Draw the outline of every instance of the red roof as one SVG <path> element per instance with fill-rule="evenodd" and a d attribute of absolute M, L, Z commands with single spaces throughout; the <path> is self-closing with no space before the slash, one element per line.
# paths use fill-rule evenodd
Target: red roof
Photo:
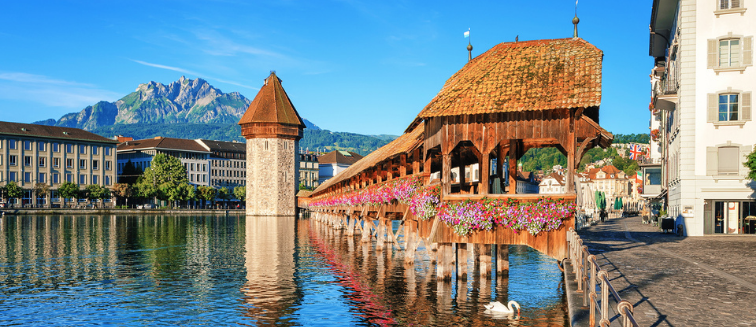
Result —
<path fill-rule="evenodd" d="M 596 176 L 598 172 L 602 171 L 606 173 L 606 177 L 603 179 L 616 179 L 621 178 L 617 175 L 621 172 L 619 169 L 612 165 L 608 165 L 600 168 L 595 168 L 591 169 L 587 172 L 588 176 L 591 180 L 596 180 L 597 178 Z M 616 177 L 609 177 L 613 174 Z"/>
<path fill-rule="evenodd" d="M 344 151 L 335 150 L 328 153 L 317 158 L 318 164 L 334 164 L 332 163 L 351 165 L 355 163 L 359 160 L 363 158 L 363 156 L 359 154 L 354 152 Z"/>
<path fill-rule="evenodd" d="M 264 84 L 240 120 L 238 124 L 257 123 L 277 123 L 289 125 L 297 125 L 305 129 L 303 121 L 297 112 L 287 94 L 281 84 L 281 80 L 276 76 L 275 72 L 271 72 L 270 76 L 266 79 Z"/>
<path fill-rule="evenodd" d="M 541 40 L 499 44 L 471 61 L 449 79 L 438 94 L 419 114 L 418 118 L 517 111 L 596 107 L 600 105 L 601 99 L 602 65 L 603 52 L 583 39 L 577 38 Z"/>

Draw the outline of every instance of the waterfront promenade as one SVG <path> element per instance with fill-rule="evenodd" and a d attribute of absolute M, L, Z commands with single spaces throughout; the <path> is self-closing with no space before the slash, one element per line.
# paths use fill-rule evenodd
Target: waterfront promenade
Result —
<path fill-rule="evenodd" d="M 680 237 L 673 234 L 663 234 L 655 226 L 642 224 L 640 216 L 612 219 L 578 231 L 591 253 L 595 254 L 603 269 L 608 271 L 612 284 L 621 297 L 634 305 L 634 317 L 641 326 L 756 326 L 756 314 L 753 310 L 756 300 L 756 235 L 732 236 Z"/>

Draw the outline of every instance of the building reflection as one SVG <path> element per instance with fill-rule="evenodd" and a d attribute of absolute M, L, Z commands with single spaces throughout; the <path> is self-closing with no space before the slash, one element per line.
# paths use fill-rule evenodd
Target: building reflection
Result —
<path fill-rule="evenodd" d="M 296 221 L 294 216 L 247 216 L 245 224 L 245 254 L 246 282 L 243 287 L 243 301 L 247 307 L 243 314 L 252 319 L 256 325 L 283 324 L 293 324 L 291 316 L 294 310 L 293 306 L 297 299 L 296 293 L 295 272 Z"/>

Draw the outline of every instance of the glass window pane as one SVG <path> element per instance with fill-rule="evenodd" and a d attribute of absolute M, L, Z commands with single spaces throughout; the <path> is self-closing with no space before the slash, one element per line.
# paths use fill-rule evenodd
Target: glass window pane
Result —
<path fill-rule="evenodd" d="M 736 94 L 733 94 L 729 95 L 729 102 L 732 103 L 737 103 L 738 101 L 738 95 Z"/>
<path fill-rule="evenodd" d="M 724 94 L 720 95 L 719 96 L 719 101 L 720 105 L 722 104 L 726 104 L 728 100 L 728 95 Z"/>
<path fill-rule="evenodd" d="M 737 102 L 731 104 L 730 116 L 730 120 L 733 121 L 738 120 L 738 106 Z"/>

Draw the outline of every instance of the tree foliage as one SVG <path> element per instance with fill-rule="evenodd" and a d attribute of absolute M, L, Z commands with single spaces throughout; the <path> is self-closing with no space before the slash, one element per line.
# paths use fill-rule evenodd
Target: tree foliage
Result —
<path fill-rule="evenodd" d="M 14 199 L 19 198 L 23 196 L 23 192 L 22 188 L 15 183 L 16 182 L 11 181 L 4 188 L 6 196 L 10 199 Z"/>
<path fill-rule="evenodd" d="M 122 170 L 122 174 L 118 175 L 118 183 L 125 183 L 129 185 L 133 185 L 138 179 L 142 175 L 143 171 L 132 163 L 129 159 L 124 165 Z"/>
<path fill-rule="evenodd" d="M 756 181 L 756 150 L 755 150 L 747 156 L 747 160 L 743 164 L 745 167 L 749 169 L 748 173 L 747 178 L 753 181 Z"/>
<path fill-rule="evenodd" d="M 161 153 L 153 157 L 150 167 L 147 167 L 142 175 L 136 182 L 137 193 L 142 197 L 157 197 L 157 199 L 175 201 L 180 200 L 180 193 L 178 190 L 181 184 L 188 184 L 186 170 L 178 158 L 170 156 Z"/>
<path fill-rule="evenodd" d="M 199 186 L 198 189 L 198 197 L 206 201 L 215 201 L 217 191 L 215 188 L 207 186 Z"/>
<path fill-rule="evenodd" d="M 245 201 L 246 195 L 246 187 L 244 186 L 238 186 L 234 188 L 233 193 L 233 194 L 235 198 L 241 201 Z"/>
<path fill-rule="evenodd" d="M 74 199 L 79 198 L 80 188 L 78 185 L 70 182 L 64 182 L 59 186 L 58 191 L 60 197 L 67 199 L 74 198 Z"/>
<path fill-rule="evenodd" d="M 46 197 L 49 192 L 50 192 L 50 188 L 48 184 L 46 183 L 36 183 L 33 188 L 37 198 L 43 197 L 41 198 Z"/>
<path fill-rule="evenodd" d="M 650 134 L 643 133 L 641 134 L 614 134 L 613 144 L 637 143 L 650 144 Z"/>

